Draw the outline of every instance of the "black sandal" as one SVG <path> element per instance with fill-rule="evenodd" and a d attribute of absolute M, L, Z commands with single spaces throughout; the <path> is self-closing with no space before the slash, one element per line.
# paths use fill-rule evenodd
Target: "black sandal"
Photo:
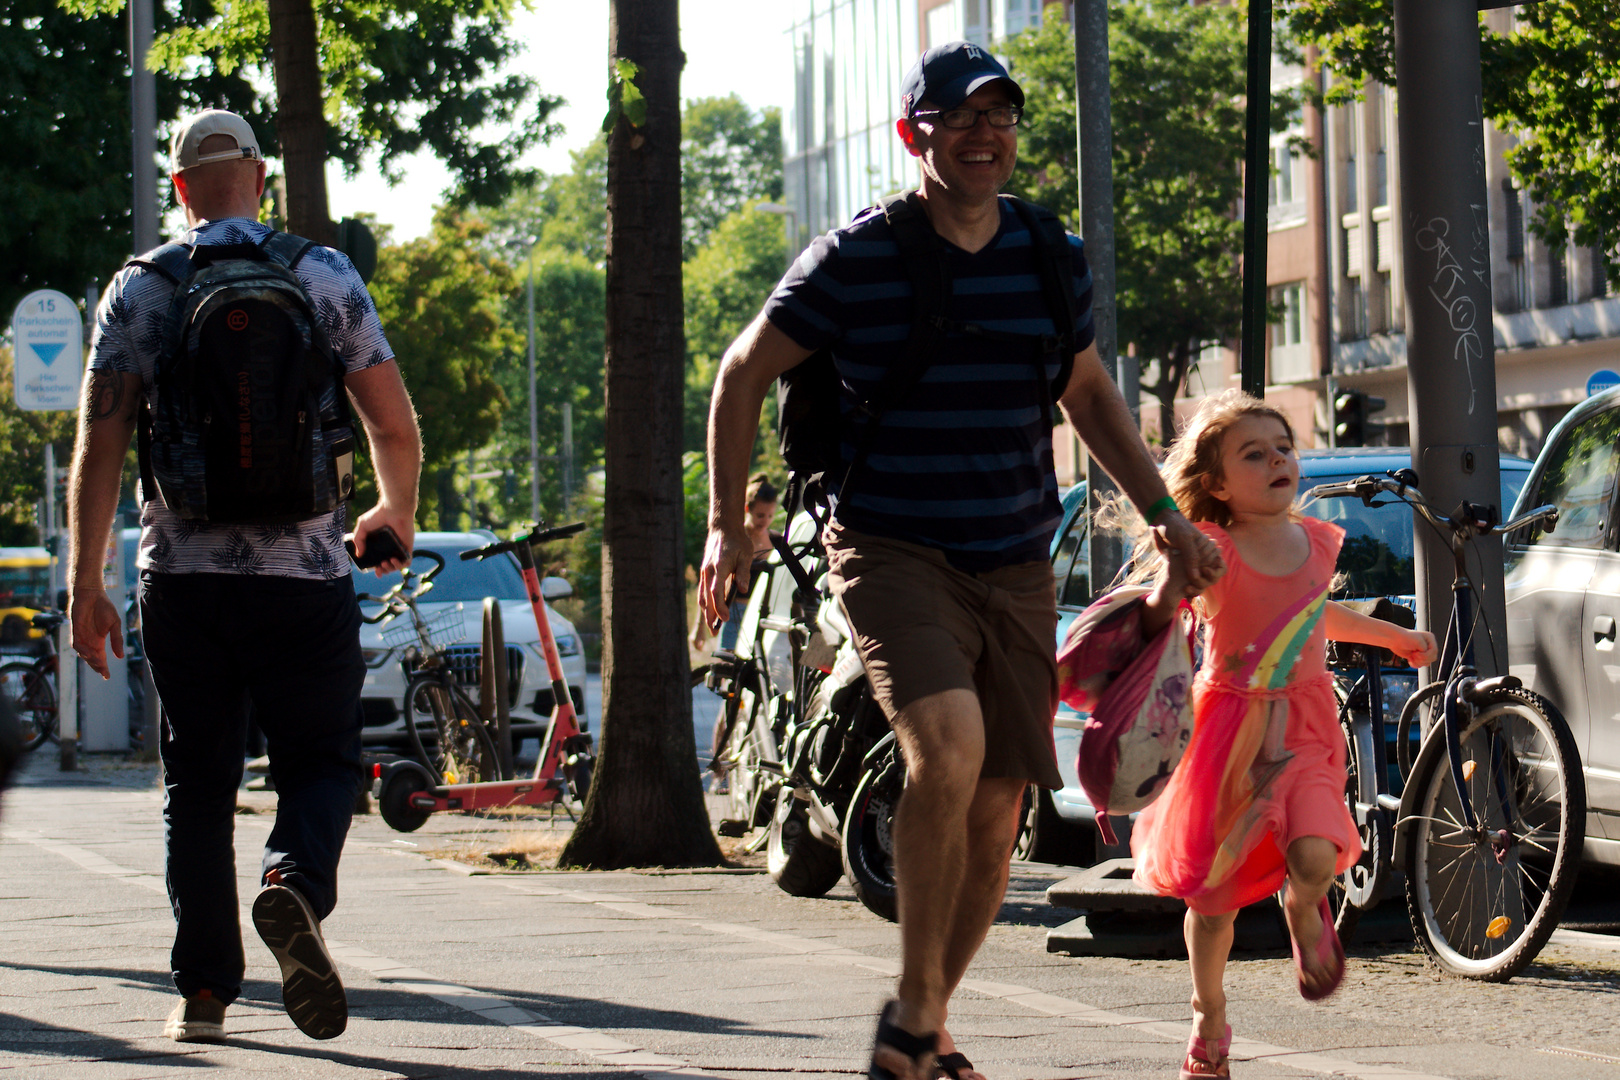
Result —
<path fill-rule="evenodd" d="M 925 1058 L 934 1056 L 937 1052 L 938 1034 L 915 1035 L 890 1022 L 889 1017 L 898 1002 L 891 1000 L 884 1005 L 877 1024 L 873 1057 L 869 1065 L 867 1076 L 871 1080 L 897 1080 L 895 1074 L 877 1064 L 875 1058 L 876 1048 L 887 1046 L 920 1065 Z"/>
<path fill-rule="evenodd" d="M 941 1055 L 936 1058 L 936 1072 L 952 1080 L 961 1080 L 962 1073 L 977 1072 L 970 1060 L 962 1053 L 954 1051 L 947 1054 Z"/>

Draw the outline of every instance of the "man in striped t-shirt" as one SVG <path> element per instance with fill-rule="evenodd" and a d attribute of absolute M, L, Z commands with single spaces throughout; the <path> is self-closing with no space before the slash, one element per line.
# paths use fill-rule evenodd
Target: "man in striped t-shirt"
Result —
<path fill-rule="evenodd" d="M 919 199 L 948 270 L 948 331 L 936 340 L 923 375 L 883 415 L 855 468 L 831 479 L 837 506 L 823 537 L 831 564 L 830 583 L 849 619 L 874 694 L 896 731 L 909 772 L 893 827 L 903 964 L 897 997 L 879 1024 L 872 1076 L 932 1080 L 935 1059 L 953 1075 L 973 1073 L 944 1027 L 947 1002 L 1000 908 L 1025 785 L 1060 786 L 1050 728 L 1056 702 L 1055 591 L 1046 553 L 1061 512 L 1052 460 L 1050 406 L 1060 405 L 1099 461 L 1154 524 L 1157 539 L 1200 591 L 1225 572 L 1218 552 L 1176 509 L 1091 338 L 1090 276 L 1078 238 L 1068 237 L 1074 284 L 1073 325 L 1059 327 L 1043 293 L 1036 238 L 999 191 L 1013 173 L 1024 94 L 1000 64 L 976 44 L 955 42 L 927 50 L 904 81 L 899 136 L 921 165 Z M 841 385 L 843 459 L 852 462 L 865 433 L 851 413 L 874 396 L 891 367 L 903 361 L 914 318 L 914 291 L 892 227 L 881 211 L 867 211 L 846 227 L 816 239 L 728 352 L 715 386 L 709 433 L 712 505 L 698 597 L 712 622 L 725 617 L 728 586 L 746 590 L 752 545 L 738 523 L 762 399 L 777 378 L 820 348 L 830 349 Z"/>

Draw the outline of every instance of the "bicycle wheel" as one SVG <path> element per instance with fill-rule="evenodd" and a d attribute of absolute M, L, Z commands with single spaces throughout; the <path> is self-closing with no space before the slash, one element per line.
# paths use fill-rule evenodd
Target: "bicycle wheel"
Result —
<path fill-rule="evenodd" d="M 897 894 L 894 869 L 893 817 L 904 788 L 905 775 L 903 767 L 884 758 L 867 770 L 858 783 L 843 824 L 842 864 L 844 872 L 858 898 L 870 911 L 891 922 L 898 922 Z"/>
<path fill-rule="evenodd" d="M 1403 784 L 1410 779 L 1414 761 L 1424 736 L 1442 717 L 1445 682 L 1433 682 L 1409 697 L 1404 705 L 1397 725 L 1396 752 L 1400 775 Z"/>
<path fill-rule="evenodd" d="M 498 778 L 498 759 L 495 747 L 476 710 L 463 695 L 434 675 L 426 675 L 412 680 L 407 689 L 407 725 L 420 758 L 432 773 L 448 784 L 484 782 Z M 432 719 L 433 747 L 429 750 L 417 725 L 413 710 L 425 711 Z"/>
<path fill-rule="evenodd" d="M 1478 827 L 1470 831 L 1463 818 L 1441 727 L 1425 741 L 1412 772 L 1418 798 L 1407 828 L 1403 865 L 1408 908 L 1417 941 L 1442 972 L 1485 981 L 1506 982 L 1534 958 L 1561 918 L 1576 877 L 1583 847 L 1586 806 L 1584 782 L 1573 737 L 1555 705 L 1523 689 L 1502 689 L 1484 695 L 1460 735 L 1463 773 Z"/>
<path fill-rule="evenodd" d="M 22 737 L 22 749 L 34 750 L 56 734 L 58 718 L 57 696 L 50 676 L 40 672 L 31 662 L 16 661 L 0 666 L 0 690 L 14 711 Z"/>
<path fill-rule="evenodd" d="M 839 849 L 835 846 L 824 844 L 813 835 L 808 820 L 808 810 L 794 795 L 793 790 L 785 786 L 779 789 L 778 800 L 770 823 L 767 847 L 767 867 L 770 878 L 783 891 L 793 896 L 816 897 L 823 895 L 839 881 L 844 871 Z"/>
<path fill-rule="evenodd" d="M 1382 886 L 1380 866 L 1387 866 L 1389 848 L 1378 828 L 1357 820 L 1363 850 L 1360 859 L 1334 880 L 1329 890 L 1328 899 L 1334 915 L 1334 924 L 1341 941 L 1347 943 L 1352 940 L 1363 911 L 1376 905 Z M 1339 716 L 1341 729 L 1347 744 L 1345 800 L 1353 821 L 1357 819 L 1357 803 L 1362 800 L 1362 778 L 1366 773 L 1366 744 L 1370 725 L 1356 723 L 1354 715 L 1347 707 L 1342 707 Z"/>

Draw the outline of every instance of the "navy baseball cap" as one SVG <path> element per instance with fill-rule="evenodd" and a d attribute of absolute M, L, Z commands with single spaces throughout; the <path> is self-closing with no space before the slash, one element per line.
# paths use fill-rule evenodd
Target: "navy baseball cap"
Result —
<path fill-rule="evenodd" d="M 955 41 L 934 46 L 923 53 L 904 78 L 902 85 L 902 107 L 904 116 L 911 117 L 925 99 L 941 110 L 954 109 L 978 89 L 997 81 L 1005 82 L 1015 105 L 1021 108 L 1025 102 L 1023 91 L 1002 65 L 982 46 L 966 41 Z"/>

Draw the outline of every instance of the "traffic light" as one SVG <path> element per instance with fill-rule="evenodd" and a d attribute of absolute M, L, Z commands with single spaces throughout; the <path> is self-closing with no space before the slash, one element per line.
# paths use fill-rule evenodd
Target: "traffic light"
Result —
<path fill-rule="evenodd" d="M 1334 427 L 1336 445 L 1343 447 L 1367 445 L 1369 439 L 1381 433 L 1384 425 L 1371 422 L 1370 417 L 1384 408 L 1386 403 L 1383 399 L 1358 390 L 1348 390 L 1337 395 L 1334 400 Z"/>

